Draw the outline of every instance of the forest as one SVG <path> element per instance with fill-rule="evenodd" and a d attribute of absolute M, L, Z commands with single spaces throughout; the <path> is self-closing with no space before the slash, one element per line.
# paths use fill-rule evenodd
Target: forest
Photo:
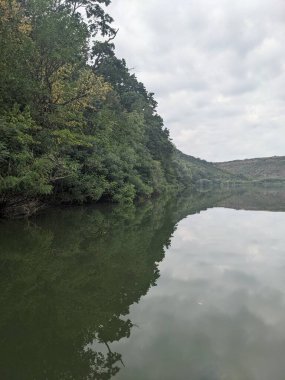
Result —
<path fill-rule="evenodd" d="M 32 214 L 43 204 L 79 204 L 98 201 L 119 202 L 132 202 L 139 199 L 146 199 L 169 190 L 179 190 L 202 178 L 212 172 L 219 174 L 223 172 L 212 165 L 181 154 L 174 146 L 160 116 L 157 112 L 157 103 L 153 96 L 128 68 L 126 60 L 116 58 L 114 41 L 118 31 L 114 29 L 112 17 L 106 11 L 111 0 L 0 0 L 0 202 L 0 215 Z"/>

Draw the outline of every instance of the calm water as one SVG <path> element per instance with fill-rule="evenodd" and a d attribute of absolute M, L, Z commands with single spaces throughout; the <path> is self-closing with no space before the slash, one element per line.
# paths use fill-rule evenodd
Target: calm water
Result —
<path fill-rule="evenodd" d="M 285 380 L 285 192 L 278 190 L 255 191 L 218 194 L 209 193 L 185 196 L 174 200 L 161 199 L 136 207 L 95 207 L 51 210 L 28 221 L 5 221 L 0 223 L 0 380 L 108 379 L 129 380 Z"/>

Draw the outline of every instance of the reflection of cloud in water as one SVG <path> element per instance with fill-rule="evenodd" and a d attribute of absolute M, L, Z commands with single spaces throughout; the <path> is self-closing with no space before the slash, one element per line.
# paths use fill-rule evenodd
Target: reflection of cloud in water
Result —
<path fill-rule="evenodd" d="M 285 366 L 284 358 L 285 344 L 285 299 L 284 272 L 285 258 L 284 254 L 285 240 L 284 230 L 285 214 L 279 213 L 234 211 L 223 209 L 213 209 L 198 215 L 191 216 L 181 222 L 172 240 L 172 245 L 164 260 L 160 265 L 161 276 L 156 287 L 151 289 L 140 304 L 132 307 L 131 318 L 140 328 L 134 329 L 130 339 L 118 344 L 120 351 L 126 359 L 126 368 L 119 374 L 119 379 L 157 379 L 254 380 L 284 380 Z"/>
<path fill-rule="evenodd" d="M 187 227 L 183 227 L 178 229 L 176 236 L 183 242 L 192 241 L 197 240 L 198 237 L 193 234 Z"/>
<path fill-rule="evenodd" d="M 261 248 L 258 244 L 250 244 L 247 248 L 246 255 L 248 256 L 247 260 L 250 261 L 264 261 L 265 259 L 265 255 Z"/>

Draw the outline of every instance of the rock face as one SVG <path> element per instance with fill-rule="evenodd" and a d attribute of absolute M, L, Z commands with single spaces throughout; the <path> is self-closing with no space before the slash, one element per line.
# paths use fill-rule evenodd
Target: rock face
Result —
<path fill-rule="evenodd" d="M 262 158 L 239 160 L 226 162 L 217 163 L 213 164 L 218 168 L 227 171 L 227 172 L 244 179 L 263 180 L 285 180 L 285 156 L 280 157 L 276 157 Z"/>

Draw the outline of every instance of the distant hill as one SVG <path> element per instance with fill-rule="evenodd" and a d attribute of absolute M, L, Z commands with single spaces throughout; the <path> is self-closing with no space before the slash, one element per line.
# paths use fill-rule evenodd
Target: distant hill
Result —
<path fill-rule="evenodd" d="M 210 162 L 185 154 L 178 150 L 176 150 L 175 155 L 176 160 L 179 164 L 179 170 L 183 169 L 185 173 L 181 173 L 182 179 L 187 177 L 187 175 L 190 177 L 189 180 L 190 183 L 196 183 L 202 181 L 217 181 L 215 182 L 235 180 L 235 176 L 229 172 L 224 170 L 216 165 Z"/>
<path fill-rule="evenodd" d="M 285 156 L 280 157 L 276 157 L 262 158 L 249 159 L 224 162 L 216 163 L 213 165 L 217 168 L 235 176 L 240 179 L 251 180 L 285 180 Z"/>

